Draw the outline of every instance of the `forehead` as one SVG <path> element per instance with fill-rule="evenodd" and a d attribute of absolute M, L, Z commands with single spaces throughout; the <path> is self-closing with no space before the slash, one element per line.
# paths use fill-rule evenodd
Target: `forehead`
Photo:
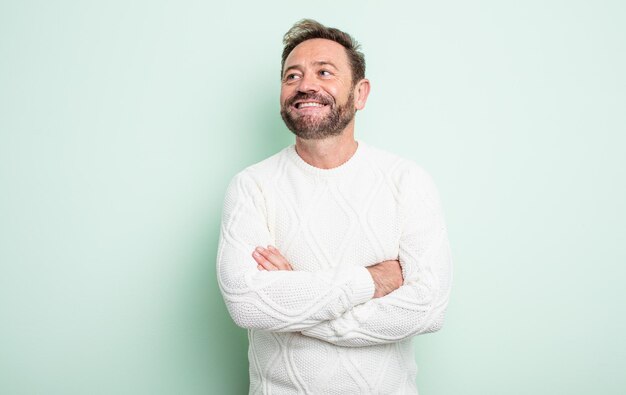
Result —
<path fill-rule="evenodd" d="M 316 38 L 304 41 L 295 47 L 288 56 L 285 61 L 285 69 L 292 66 L 303 66 L 311 63 L 329 61 L 336 65 L 339 68 L 348 67 L 348 57 L 345 48 L 340 44 L 332 40 Z"/>

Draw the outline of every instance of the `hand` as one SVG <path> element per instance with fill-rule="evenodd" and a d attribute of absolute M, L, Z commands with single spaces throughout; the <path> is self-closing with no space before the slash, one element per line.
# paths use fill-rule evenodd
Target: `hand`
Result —
<path fill-rule="evenodd" d="M 260 270 L 274 271 L 277 270 L 293 270 L 290 264 L 281 254 L 278 249 L 270 245 L 266 248 L 268 249 L 259 246 L 253 251 L 252 255 L 258 265 L 257 268 Z"/>
<path fill-rule="evenodd" d="M 398 260 L 388 260 L 369 267 L 367 267 L 375 283 L 375 291 L 374 298 L 378 298 L 386 295 L 399 288 L 403 283 L 402 270 Z"/>

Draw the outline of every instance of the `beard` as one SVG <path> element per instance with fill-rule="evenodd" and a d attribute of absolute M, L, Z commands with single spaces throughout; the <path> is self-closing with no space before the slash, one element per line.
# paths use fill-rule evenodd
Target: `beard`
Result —
<path fill-rule="evenodd" d="M 317 140 L 339 135 L 353 119 L 356 111 L 353 106 L 354 98 L 354 94 L 352 90 L 345 105 L 337 105 L 332 97 L 320 94 L 308 94 L 300 92 L 284 102 L 281 107 L 280 114 L 286 126 L 297 136 L 303 139 Z M 329 113 L 323 116 L 317 115 L 299 115 L 294 113 L 293 103 L 298 100 L 315 100 L 329 107 Z"/>

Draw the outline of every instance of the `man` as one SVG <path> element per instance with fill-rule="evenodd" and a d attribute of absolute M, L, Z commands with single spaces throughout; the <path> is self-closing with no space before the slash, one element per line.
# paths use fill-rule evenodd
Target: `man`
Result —
<path fill-rule="evenodd" d="M 310 20 L 304 20 L 295 24 L 285 35 L 282 61 L 281 114 L 287 126 L 297 136 L 295 144 L 237 174 L 229 185 L 225 199 L 217 263 L 218 281 L 228 309 L 236 324 L 249 330 L 250 394 L 416 394 L 416 368 L 411 340 L 412 336 L 438 330 L 442 324 L 450 290 L 451 268 L 447 234 L 436 188 L 427 173 L 412 162 L 369 146 L 354 139 L 355 111 L 364 109 L 371 83 L 365 78 L 365 62 L 357 44 L 348 34 Z"/>

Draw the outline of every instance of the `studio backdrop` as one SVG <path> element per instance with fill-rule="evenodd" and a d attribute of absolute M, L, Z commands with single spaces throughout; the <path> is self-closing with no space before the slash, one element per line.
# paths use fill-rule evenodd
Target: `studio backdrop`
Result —
<path fill-rule="evenodd" d="M 454 285 L 446 322 L 441 331 L 414 339 L 421 395 L 626 394 L 625 300 L 626 144 L 626 3 L 619 1 L 344 1 L 286 2 L 3 0 L 0 4 L 0 393 L 8 395 L 156 395 L 245 394 L 248 389 L 247 334 L 231 322 L 216 284 L 215 266 L 222 202 L 228 181 L 239 171 L 294 142 L 279 116 L 281 37 L 296 20 L 309 17 L 352 33 L 362 45 L 372 89 L 366 109 L 356 115 L 356 139 L 414 160 L 434 177 L 443 201 L 454 261 Z"/>

